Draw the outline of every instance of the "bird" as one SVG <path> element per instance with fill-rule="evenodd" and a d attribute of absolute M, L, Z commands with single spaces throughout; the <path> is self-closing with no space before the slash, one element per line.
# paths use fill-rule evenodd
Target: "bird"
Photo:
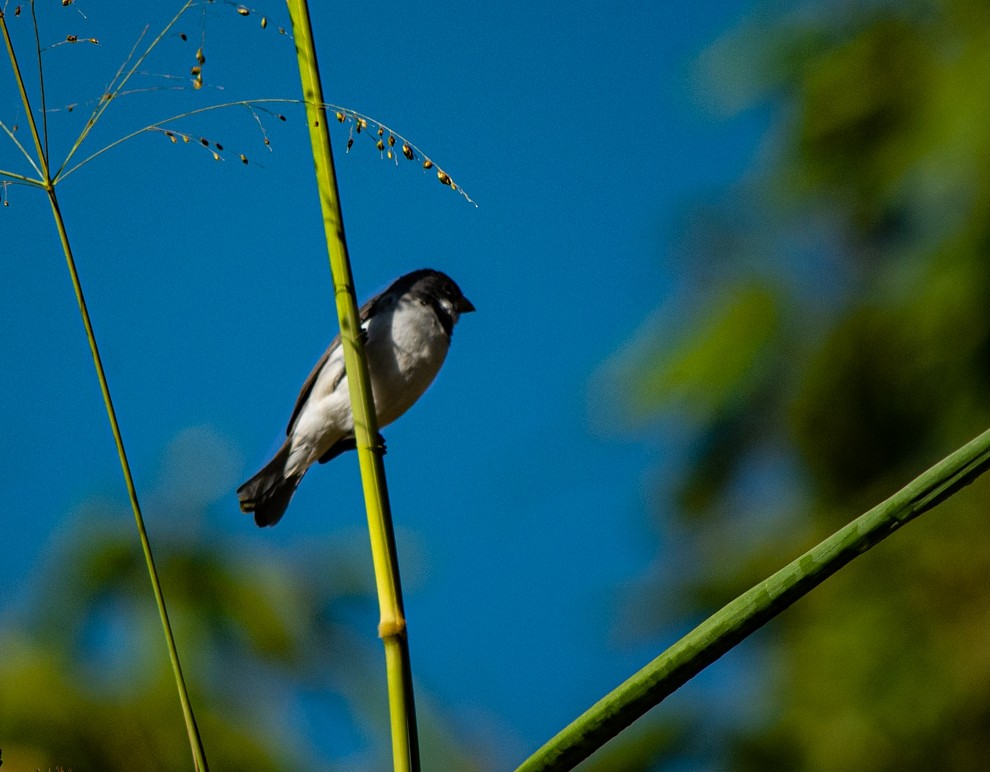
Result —
<path fill-rule="evenodd" d="M 455 326 L 462 314 L 476 311 L 454 280 L 440 270 L 420 269 L 399 277 L 382 292 L 365 303 L 359 313 L 378 426 L 385 427 L 404 414 L 432 384 L 446 358 Z M 282 518 L 294 493 L 307 471 L 315 462 L 325 463 L 357 447 L 340 335 L 336 335 L 301 387 L 286 430 L 287 439 L 264 467 L 236 490 L 242 512 L 252 513 L 258 527 L 274 526 Z"/>

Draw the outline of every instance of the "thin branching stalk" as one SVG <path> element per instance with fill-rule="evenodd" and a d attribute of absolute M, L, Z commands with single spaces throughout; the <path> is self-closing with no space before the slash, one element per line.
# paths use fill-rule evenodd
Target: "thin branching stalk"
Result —
<path fill-rule="evenodd" d="M 65 224 L 58 201 L 55 183 L 51 176 L 47 148 L 47 124 L 42 134 L 38 128 L 3 14 L 0 10 L 0 27 L 37 153 L 37 164 L 32 161 L 41 179 L 26 181 L 44 189 L 48 197 L 64 254 L 90 349 L 123 474 L 164 631 L 187 730 L 195 768 L 199 772 L 209 772 L 205 752 L 192 709 L 153 556 L 131 471 L 98 346 Z"/>
<path fill-rule="evenodd" d="M 22 144 L 12 130 L 4 123 L 0 120 L 0 127 L 8 137 L 20 151 L 34 169 L 38 176 L 38 179 L 33 179 L 5 170 L 0 170 L 0 175 L 39 185 L 42 184 L 40 178 L 43 176 L 40 169 L 32 156 Z"/>
<path fill-rule="evenodd" d="M 392 523 L 382 458 L 383 449 L 377 440 L 377 418 L 374 408 L 347 248 L 317 57 L 306 0 L 287 0 L 296 47 L 325 230 L 349 388 L 362 481 L 366 505 L 380 611 L 379 633 L 385 650 L 392 735 L 393 764 L 396 771 L 419 770 L 419 752 L 406 626 Z"/>
<path fill-rule="evenodd" d="M 927 470 L 908 485 L 718 611 L 624 683 L 612 691 L 542 747 L 519 767 L 517 772 L 569 770 L 713 662 L 848 563 L 915 518 L 933 508 L 990 469 L 990 429 Z"/>
<path fill-rule="evenodd" d="M 37 20 L 35 2 L 32 0 L 30 7 L 32 19 L 32 24 L 35 40 L 35 48 L 37 61 L 39 84 L 39 92 L 41 100 L 41 113 L 43 125 L 42 137 L 44 144 L 44 157 L 48 159 L 48 138 L 47 115 L 46 92 L 44 84 L 44 69 L 42 63 L 42 52 L 38 25 Z"/>
<path fill-rule="evenodd" d="M 81 168 L 105 153 L 146 132 L 161 132 L 175 136 L 184 135 L 188 137 L 184 132 L 164 128 L 181 120 L 209 112 L 241 107 L 251 111 L 256 121 L 262 126 L 255 107 L 265 111 L 269 105 L 297 105 L 301 103 L 299 99 L 280 98 L 259 98 L 213 104 L 180 113 L 148 124 L 114 140 L 67 169 L 64 164 L 54 176 L 56 184 L 63 181 Z M 380 151 L 384 157 L 385 153 L 398 164 L 399 153 L 409 160 L 420 161 L 424 171 L 435 170 L 440 181 L 458 193 L 468 202 L 477 206 L 464 188 L 455 183 L 449 174 L 433 162 L 420 148 L 379 120 L 352 109 L 324 102 L 321 107 L 326 111 L 334 111 L 339 122 L 351 122 L 352 128 L 359 124 L 363 126 L 371 125 L 380 136 L 388 136 L 389 147 Z M 16 136 L 0 121 L 0 127 L 17 143 Z M 396 153 L 391 146 L 397 142 L 400 149 Z M 0 174 L 11 175 L 0 169 Z M 30 161 L 30 156 L 21 148 Z M 284 119 L 283 115 L 277 114 L 279 118 Z M 380 144 L 385 146 L 385 139 Z"/>
<path fill-rule="evenodd" d="M 54 177 L 58 178 L 61 172 L 70 161 L 113 100 L 119 96 L 125 86 L 160 42 L 190 7 L 194 4 L 195 0 L 188 0 L 163 28 L 144 52 L 136 60 L 126 73 L 124 71 L 133 57 L 141 38 L 137 42 L 131 52 L 98 102 L 85 126 L 68 153 Z"/>
<path fill-rule="evenodd" d="M 139 501 L 108 384 L 77 269 L 54 187 L 49 185 L 47 191 L 82 319 L 123 473 L 130 503 L 134 515 L 142 549 L 152 585 L 156 603 L 165 634 L 169 656 L 177 687 L 195 767 L 198 772 L 208 772 L 208 767 L 205 752 L 190 701 L 165 603 Z"/>

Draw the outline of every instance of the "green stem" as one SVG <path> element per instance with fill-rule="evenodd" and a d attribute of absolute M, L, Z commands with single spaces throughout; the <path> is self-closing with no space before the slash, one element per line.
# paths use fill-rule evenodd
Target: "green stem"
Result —
<path fill-rule="evenodd" d="M 418 772 L 420 767 L 415 708 L 405 619 L 393 529 L 380 446 L 377 441 L 377 418 L 374 408 L 346 241 L 323 94 L 308 8 L 306 0 L 287 0 L 296 48 L 328 251 L 352 409 L 380 610 L 379 634 L 384 643 L 392 735 L 393 764 L 395 770 Z"/>
<path fill-rule="evenodd" d="M 132 76 L 137 72 L 146 59 L 190 7 L 194 4 L 195 0 L 188 0 L 164 27 L 144 52 L 137 59 L 128 71 L 124 74 L 126 68 L 140 42 L 140 37 L 128 58 L 121 66 L 107 90 L 98 102 L 86 124 L 70 149 L 59 170 L 55 173 L 54 178 L 59 179 L 62 171 L 73 157 L 114 99 L 118 96 Z"/>
<path fill-rule="evenodd" d="M 85 330 L 115 443 L 129 498 L 160 617 L 163 625 L 169 655 L 183 713 L 195 768 L 199 772 L 208 772 L 208 766 L 204 749 L 189 697 L 151 548 L 137 494 L 97 343 L 64 222 L 53 185 L 49 185 L 47 191 Z"/>
<path fill-rule="evenodd" d="M 516 772 L 571 769 L 718 658 L 851 561 L 907 523 L 942 502 L 990 468 L 990 431 L 985 432 L 932 467 L 905 487 L 721 609 L 566 727 L 520 766 Z"/>
<path fill-rule="evenodd" d="M 2 11 L 0 11 L 0 25 L 9 57 L 38 155 L 39 171 L 42 179 L 38 181 L 47 193 L 85 330 L 128 493 L 164 631 L 191 747 L 195 769 L 199 772 L 208 772 L 206 757 L 189 698 L 163 596 L 132 475 L 87 305 L 50 171 L 42 137 L 38 130 Z"/>
<path fill-rule="evenodd" d="M 35 165 L 35 169 L 46 181 L 49 177 L 47 166 L 47 156 L 34 118 L 29 99 L 16 55 L 12 43 L 4 14 L 0 9 L 0 28 L 16 82 L 32 135 L 41 168 Z M 20 146 L 15 137 L 15 143 Z M 7 133 L 12 137 L 12 133 Z"/>

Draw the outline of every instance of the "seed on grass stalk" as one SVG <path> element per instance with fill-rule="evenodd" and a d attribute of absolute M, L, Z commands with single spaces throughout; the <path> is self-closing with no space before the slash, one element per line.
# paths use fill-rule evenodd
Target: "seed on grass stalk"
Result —
<path fill-rule="evenodd" d="M 346 148 L 346 152 L 350 152 L 349 151 L 353 145 L 354 141 L 354 139 L 353 138 L 349 138 L 347 142 Z"/>
<path fill-rule="evenodd" d="M 438 169 L 438 178 L 441 183 L 445 185 L 453 185 L 451 178 L 443 171 Z"/>
<path fill-rule="evenodd" d="M 14 15 L 15 17 L 19 17 L 21 13 L 21 6 L 19 5 L 15 7 Z"/>
<path fill-rule="evenodd" d="M 205 64 L 206 59 L 202 49 L 200 46 L 197 51 L 195 57 L 198 63 L 201 65 Z"/>
<path fill-rule="evenodd" d="M 190 74 L 194 76 L 199 76 L 201 73 L 201 66 L 197 65 L 193 65 L 190 70 Z"/>
<path fill-rule="evenodd" d="M 394 147 L 396 140 L 394 135 L 390 134 L 388 138 L 388 143 L 390 147 Z"/>
<path fill-rule="evenodd" d="M 240 154 L 240 159 L 243 164 L 247 165 L 248 163 L 248 159 L 244 154 Z"/>
<path fill-rule="evenodd" d="M 263 16 L 261 20 L 260 24 L 262 28 L 263 29 L 267 28 L 267 18 Z"/>
<path fill-rule="evenodd" d="M 205 146 L 208 147 L 210 143 L 209 142 L 206 138 L 200 138 L 200 143 Z"/>
<path fill-rule="evenodd" d="M 78 41 L 78 37 L 79 36 L 70 34 L 66 36 L 66 42 L 71 43 L 75 43 Z"/>
<path fill-rule="evenodd" d="M 377 131 L 377 135 L 380 137 L 382 137 L 384 133 L 384 129 L 381 127 L 379 127 Z"/>
<path fill-rule="evenodd" d="M 278 117 L 280 121 L 286 122 L 287 119 L 286 119 L 285 115 L 281 114 L 278 114 Z"/>
<path fill-rule="evenodd" d="M 217 142 L 213 144 L 215 144 L 216 149 L 222 152 L 224 149 L 222 145 L 218 142 Z"/>
<path fill-rule="evenodd" d="M 423 164 L 423 166 L 424 170 L 428 170 L 433 167 L 433 163 L 430 159 L 426 159 Z"/>
<path fill-rule="evenodd" d="M 343 113 L 339 111 L 336 112 L 336 117 L 339 123 L 344 123 L 345 119 L 345 117 Z"/>
<path fill-rule="evenodd" d="M 377 149 L 381 152 L 382 151 L 384 151 L 385 144 L 382 140 L 378 140 L 376 144 Z"/>
<path fill-rule="evenodd" d="M 407 143 L 403 143 L 402 150 L 405 157 L 409 160 L 414 160 L 414 153 L 411 147 Z"/>
<path fill-rule="evenodd" d="M 185 43 L 188 39 L 187 35 L 184 33 L 179 33 L 180 40 L 181 39 Z"/>
<path fill-rule="evenodd" d="M 237 13 L 243 16 L 248 16 L 250 13 L 249 9 L 243 6 L 238 6 L 237 11 Z"/>

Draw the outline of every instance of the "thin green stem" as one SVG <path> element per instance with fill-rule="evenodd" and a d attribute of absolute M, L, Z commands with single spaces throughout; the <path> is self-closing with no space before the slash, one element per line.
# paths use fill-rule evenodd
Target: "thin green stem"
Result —
<path fill-rule="evenodd" d="M 260 127 L 261 123 L 253 107 L 269 104 L 300 104 L 300 100 L 283 98 L 263 98 L 259 99 L 240 100 L 206 106 L 174 115 L 144 126 L 117 139 L 96 151 L 67 170 L 64 165 L 55 175 L 55 183 L 60 182 L 97 157 L 145 132 L 154 131 L 161 131 L 170 123 L 203 113 L 235 107 L 243 107 L 251 111 Z M 376 119 L 352 109 L 328 103 L 321 105 L 325 110 L 338 112 L 348 119 L 355 121 L 363 120 L 382 130 L 411 151 L 413 158 L 424 160 L 428 158 L 422 150 L 402 135 Z M 463 188 L 451 181 L 451 186 L 456 188 L 457 192 L 471 204 L 477 205 Z M 431 168 L 435 168 L 439 173 L 447 174 L 430 160 Z"/>
<path fill-rule="evenodd" d="M 192 709 L 153 556 L 123 440 L 98 346 L 64 220 L 58 201 L 55 184 L 50 174 L 46 150 L 33 113 L 3 13 L 0 11 L 0 26 L 38 156 L 39 172 L 42 180 L 28 181 L 43 187 L 47 193 L 88 342 L 116 447 L 129 499 L 134 515 L 144 556 L 164 631 L 168 650 L 186 725 L 195 769 L 199 772 L 209 772 L 202 742 Z"/>
<path fill-rule="evenodd" d="M 42 52 L 39 31 L 39 26 L 37 21 L 35 0 L 31 0 L 30 5 L 35 42 L 35 47 L 38 71 L 39 85 L 39 92 L 41 100 L 42 138 L 44 149 L 44 157 L 46 164 L 49 158 L 47 116 L 46 92 L 44 82 L 44 68 L 42 62 Z"/>
<path fill-rule="evenodd" d="M 47 163 L 47 156 L 32 111 L 30 101 L 11 40 L 4 15 L 0 11 L 0 28 L 16 82 L 35 146 L 38 158 L 37 164 L 32 160 L 18 141 L 14 138 L 15 142 L 28 157 L 37 172 L 42 179 L 47 181 L 49 177 Z M 13 138 L 12 132 L 7 133 Z"/>
<path fill-rule="evenodd" d="M 148 47 L 137 59 L 126 73 L 122 75 L 133 55 L 144 34 L 140 38 L 104 94 L 97 104 L 91 116 L 53 178 L 58 179 L 62 172 L 111 103 L 119 94 L 126 84 L 169 31 L 196 0 L 188 0 L 171 20 L 167 23 Z"/>
<path fill-rule="evenodd" d="M 7 135 L 35 170 L 39 177 L 43 176 L 34 159 L 27 150 L 20 142 L 13 131 L 2 121 L 0 121 L 0 127 Z M 4 174 L 7 176 L 16 176 L 22 179 L 29 179 L 9 172 L 0 172 L 0 174 Z"/>
<path fill-rule="evenodd" d="M 990 429 L 927 470 L 908 485 L 721 609 L 566 727 L 520 766 L 516 772 L 529 772 L 571 769 L 714 661 L 848 563 L 915 518 L 933 508 L 990 469 Z"/>
<path fill-rule="evenodd" d="M 158 130 L 171 122 L 208 112 L 234 107 L 243 106 L 248 108 L 252 105 L 270 103 L 299 104 L 299 100 L 292 99 L 270 98 L 271 99 L 241 100 L 207 106 L 178 114 L 147 125 L 117 139 L 93 153 L 82 161 L 68 169 L 58 173 L 55 178 L 56 182 L 61 182 L 89 162 L 121 144 L 130 140 L 143 133 Z"/>
<path fill-rule="evenodd" d="M 287 0 L 295 42 L 330 262 L 351 402 L 381 616 L 379 630 L 385 650 L 392 736 L 394 770 L 418 772 L 420 763 L 406 625 L 391 516 L 380 446 L 377 442 L 377 419 L 374 408 L 347 248 L 321 82 L 308 8 L 306 0 Z"/>
<path fill-rule="evenodd" d="M 58 203 L 54 186 L 47 188 L 52 209 L 92 356 L 108 418 L 112 431 L 129 498 L 160 617 L 162 621 L 172 668 L 186 725 L 195 768 L 199 772 L 207 772 L 208 766 L 204 749 L 189 697 L 153 556 L 136 490 L 98 346 L 62 215 Z"/>
<path fill-rule="evenodd" d="M 16 182 L 18 184 L 26 184 L 35 187 L 44 187 L 44 183 L 42 180 L 28 177 L 11 171 L 0 169 L 0 177 L 5 177 Z M 15 184 L 14 182 L 4 184 Z"/>

